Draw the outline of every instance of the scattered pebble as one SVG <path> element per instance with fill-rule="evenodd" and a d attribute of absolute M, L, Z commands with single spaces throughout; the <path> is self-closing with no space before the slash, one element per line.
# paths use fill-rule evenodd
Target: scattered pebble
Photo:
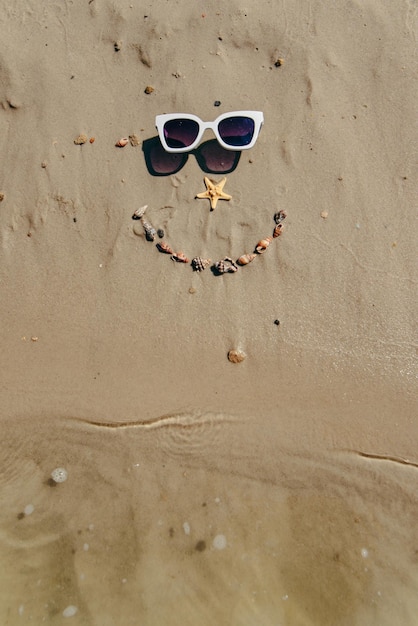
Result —
<path fill-rule="evenodd" d="M 165 234 L 163 229 L 162 228 L 158 228 L 160 229 L 157 229 L 157 234 L 160 239 L 164 238 L 164 236 Z"/>
<path fill-rule="evenodd" d="M 275 63 L 274 62 L 275 67 L 279 67 L 283 65 L 284 63 L 284 58 L 278 58 Z"/>
<path fill-rule="evenodd" d="M 183 524 L 183 528 L 184 532 L 186 535 L 190 535 L 191 527 L 190 529 L 190 524 L 188 522 L 184 522 Z"/>
<path fill-rule="evenodd" d="M 81 134 L 74 140 L 74 144 L 77 145 L 82 145 L 86 143 L 88 139 L 88 138 L 85 134 Z"/>
<path fill-rule="evenodd" d="M 54 482 L 58 483 L 62 483 L 66 481 L 68 477 L 68 473 L 66 469 L 61 467 L 57 468 L 55 468 L 51 473 L 51 477 Z"/>
<path fill-rule="evenodd" d="M 320 218 L 326 219 L 328 216 L 328 211 L 324 211 L 326 210 L 322 211 L 320 215 L 322 217 Z"/>
<path fill-rule="evenodd" d="M 214 105 L 215 107 L 219 107 L 221 105 L 221 101 L 217 100 L 214 102 Z"/>
<path fill-rule="evenodd" d="M 228 353 L 228 358 L 230 362 L 235 363 L 239 363 L 243 361 L 246 357 L 246 353 L 240 350 L 230 350 Z"/>
<path fill-rule="evenodd" d="M 227 545 L 227 541 L 225 536 L 221 534 L 215 536 L 212 543 L 213 547 L 217 550 L 221 550 L 225 549 Z"/>
<path fill-rule="evenodd" d="M 38 337 L 36 336 L 32 336 L 31 339 L 32 342 L 36 342 L 38 341 Z M 31 236 L 29 233 L 28 236 Z"/>
<path fill-rule="evenodd" d="M 275 319 L 274 322 L 275 325 L 278 326 L 280 325 L 280 321 L 279 319 Z"/>
<path fill-rule="evenodd" d="M 114 48 L 115 52 L 116 52 L 120 51 L 122 44 L 122 42 L 120 41 L 118 41 L 114 43 Z"/>
<path fill-rule="evenodd" d="M 41 167 L 45 169 L 46 167 L 47 169 L 47 163 L 48 162 L 44 161 L 41 163 Z"/>
<path fill-rule="evenodd" d="M 131 134 L 130 136 L 129 134 L 129 140 L 131 144 L 131 146 L 136 147 L 139 145 L 140 145 L 141 141 L 139 137 L 135 134 Z"/>
<path fill-rule="evenodd" d="M 95 141 L 95 137 L 90 137 L 89 142 L 91 144 L 93 144 Z"/>
<path fill-rule="evenodd" d="M 189 289 L 189 293 L 191 294 L 195 294 L 196 293 L 196 289 L 194 287 L 190 287 Z"/>
<path fill-rule="evenodd" d="M 0 202 L 3 201 L 5 196 L 4 193 L 0 193 Z"/>
<path fill-rule="evenodd" d="M 146 87 L 144 91 L 146 94 L 150 94 L 154 91 L 154 87 L 149 85 L 147 86 Z"/>
<path fill-rule="evenodd" d="M 71 617 L 75 615 L 78 612 L 78 608 L 77 607 L 73 605 L 69 605 L 64 609 L 62 614 L 64 618 L 65 617 Z"/>
<path fill-rule="evenodd" d="M 205 551 L 206 547 L 206 543 L 204 540 L 200 540 L 196 543 L 195 548 L 195 550 L 199 552 L 201 552 Z"/>
<path fill-rule="evenodd" d="M 33 504 L 29 504 L 25 506 L 24 510 L 24 514 L 27 516 L 31 515 L 34 512 L 35 508 Z"/>
<path fill-rule="evenodd" d="M 116 147 L 120 147 L 120 148 L 124 147 L 128 144 L 129 140 L 128 138 L 124 137 L 118 140 L 115 145 Z"/>

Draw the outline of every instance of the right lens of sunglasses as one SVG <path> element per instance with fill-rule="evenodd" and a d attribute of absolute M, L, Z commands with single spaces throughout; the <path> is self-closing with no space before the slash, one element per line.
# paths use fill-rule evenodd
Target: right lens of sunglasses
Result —
<path fill-rule="evenodd" d="M 223 174 L 233 171 L 237 165 L 241 155 L 241 151 L 228 150 L 224 148 L 214 139 L 206 142 L 200 145 L 195 152 L 199 165 L 204 172 Z"/>
<path fill-rule="evenodd" d="M 254 120 L 248 117 L 242 116 L 233 116 L 222 120 L 218 125 L 218 131 L 220 136 L 225 143 L 231 146 L 238 147 L 242 147 L 250 144 L 253 138 L 255 127 Z"/>
<path fill-rule="evenodd" d="M 176 119 L 168 121 L 164 125 L 164 135 L 166 142 L 169 147 L 174 149 L 185 148 L 193 144 L 198 135 L 199 129 L 199 125 L 196 121 L 189 119 Z"/>

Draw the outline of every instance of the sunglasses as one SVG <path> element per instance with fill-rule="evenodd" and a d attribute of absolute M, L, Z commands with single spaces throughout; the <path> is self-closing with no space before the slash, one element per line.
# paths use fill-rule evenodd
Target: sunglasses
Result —
<path fill-rule="evenodd" d="M 192 151 L 200 142 L 205 130 L 212 129 L 220 145 L 227 150 L 242 150 L 251 148 L 255 143 L 264 120 L 262 111 L 236 111 L 223 114 L 213 122 L 204 122 L 197 116 L 190 114 L 169 114 L 157 115 L 155 123 L 158 131 L 161 144 L 167 152 L 176 153 Z"/>
<path fill-rule="evenodd" d="M 154 176 L 166 176 L 175 174 L 184 167 L 188 160 L 190 155 L 194 155 L 200 168 L 206 173 L 213 174 L 227 174 L 234 170 L 237 166 L 241 156 L 241 151 L 226 150 L 214 139 L 201 143 L 197 148 L 186 153 L 169 153 L 163 147 L 158 136 L 143 141 L 143 149 L 146 165 L 150 174 Z"/>

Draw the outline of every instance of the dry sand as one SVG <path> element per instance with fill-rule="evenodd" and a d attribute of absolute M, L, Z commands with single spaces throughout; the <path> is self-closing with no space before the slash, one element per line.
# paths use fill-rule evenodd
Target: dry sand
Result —
<path fill-rule="evenodd" d="M 207 626 L 413 626 L 418 624 L 417 438 L 416 251 L 416 4 L 411 0 L 236 2 L 65 0 L 2 0 L 0 70 L 0 192 L 1 368 L 0 623 L 5 624 L 73 624 L 83 626 Z M 173 176 L 154 176 L 147 167 L 142 143 L 155 137 L 155 114 L 187 111 L 207 120 L 240 108 L 264 111 L 265 123 L 255 147 L 243 154 L 223 189 L 233 197 L 210 212 L 208 200 L 194 199 L 204 189 L 203 172 L 195 155 Z M 285 233 L 261 256 L 234 274 L 215 277 L 209 269 L 199 274 L 159 253 L 131 216 L 144 203 L 151 223 L 165 229 L 165 239 L 191 256 L 236 258 L 273 230 L 273 213 L 287 210 Z M 69 479 L 55 486 L 49 476 L 55 467 L 65 467 Z M 140 146 L 114 147 L 119 137 L 138 135 Z M 248 355 L 242 363 L 229 363 L 226 353 L 235 348 Z M 75 146 L 80 134 L 96 140 Z"/>

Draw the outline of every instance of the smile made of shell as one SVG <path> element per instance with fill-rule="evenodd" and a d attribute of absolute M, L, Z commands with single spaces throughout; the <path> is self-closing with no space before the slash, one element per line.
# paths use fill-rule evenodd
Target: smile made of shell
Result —
<path fill-rule="evenodd" d="M 170 259 L 179 263 L 190 264 L 194 272 L 201 272 L 210 266 L 215 275 L 220 275 L 237 272 L 240 267 L 247 265 L 266 251 L 273 241 L 282 234 L 284 227 L 283 222 L 287 215 L 286 211 L 282 210 L 274 214 L 273 219 L 276 225 L 271 235 L 263 237 L 256 244 L 253 252 L 243 254 L 234 261 L 231 257 L 226 257 L 212 264 L 212 260 L 198 256 L 194 257 L 190 260 L 184 252 L 175 250 L 172 246 L 165 241 L 161 241 L 156 244 L 157 250 L 164 254 L 170 255 Z M 162 229 L 157 229 L 144 217 L 148 205 L 146 205 L 136 210 L 132 216 L 133 220 L 141 220 L 144 230 L 145 237 L 148 241 L 153 242 L 158 233 L 163 233 Z"/>

